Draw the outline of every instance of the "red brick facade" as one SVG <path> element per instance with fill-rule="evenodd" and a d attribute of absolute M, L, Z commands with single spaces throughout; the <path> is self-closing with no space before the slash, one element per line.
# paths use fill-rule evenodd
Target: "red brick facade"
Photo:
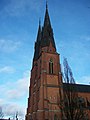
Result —
<path fill-rule="evenodd" d="M 59 54 L 55 52 L 55 51 L 51 44 L 50 45 L 50 46 L 42 49 L 41 54 L 38 60 L 33 63 L 34 64 L 31 72 L 30 87 L 30 95 L 28 101 L 27 117 L 27 120 L 29 120 L 30 115 L 32 116 L 33 120 L 38 120 L 53 119 L 56 114 L 60 119 L 60 111 L 59 107 L 57 103 L 57 96 L 58 98 L 60 94 L 59 92 L 61 89 L 61 78 L 59 58 Z M 49 63 L 51 59 L 53 63 L 53 73 L 49 73 Z"/>

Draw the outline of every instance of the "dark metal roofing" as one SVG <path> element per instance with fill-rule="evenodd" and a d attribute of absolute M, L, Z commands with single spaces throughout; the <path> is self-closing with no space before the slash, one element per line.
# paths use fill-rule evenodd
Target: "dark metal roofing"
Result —
<path fill-rule="evenodd" d="M 37 60 L 39 56 L 40 50 L 42 47 L 46 47 L 50 45 L 50 41 L 52 44 L 52 45 L 55 49 L 56 51 L 56 47 L 53 34 L 53 30 L 51 26 L 50 17 L 49 18 L 48 7 L 46 3 L 46 9 L 44 21 L 44 24 L 41 30 L 41 26 L 39 21 L 39 26 L 38 30 L 37 39 L 35 43 L 35 49 L 34 56 L 34 60 Z"/>
<path fill-rule="evenodd" d="M 41 47 L 49 46 L 51 41 L 52 45 L 56 50 L 56 48 L 55 43 L 53 35 L 53 30 L 51 26 L 50 17 L 49 18 L 48 8 L 46 4 L 46 9 L 44 21 L 44 24 L 42 28 L 42 36 L 41 43 Z"/>
<path fill-rule="evenodd" d="M 77 92 L 90 93 L 90 85 L 77 84 L 71 84 L 63 83 L 63 87 L 64 91 L 68 90 L 68 87 L 72 87 L 73 89 L 73 91 Z"/>

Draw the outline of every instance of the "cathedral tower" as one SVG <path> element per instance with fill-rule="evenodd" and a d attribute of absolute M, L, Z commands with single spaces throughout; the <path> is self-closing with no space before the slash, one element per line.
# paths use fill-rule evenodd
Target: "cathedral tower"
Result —
<path fill-rule="evenodd" d="M 48 11 L 48 7 L 46 3 L 46 9 L 44 21 L 43 27 L 42 28 L 39 21 L 39 25 L 37 37 L 35 44 L 35 48 L 33 60 L 33 65 L 32 65 L 30 83 L 29 92 L 28 105 L 26 117 L 26 120 L 61 120 L 61 112 L 58 104 L 60 101 L 60 94 L 62 82 L 62 79 L 60 65 L 60 60 L 59 55 L 56 50 L 56 47 L 53 32 Z"/>

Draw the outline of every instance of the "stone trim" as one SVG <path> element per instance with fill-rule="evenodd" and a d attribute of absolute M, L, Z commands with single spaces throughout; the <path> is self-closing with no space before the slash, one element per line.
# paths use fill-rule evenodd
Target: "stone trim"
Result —
<path fill-rule="evenodd" d="M 42 86 L 50 87 L 61 88 L 61 86 L 59 85 L 47 84 Z"/>

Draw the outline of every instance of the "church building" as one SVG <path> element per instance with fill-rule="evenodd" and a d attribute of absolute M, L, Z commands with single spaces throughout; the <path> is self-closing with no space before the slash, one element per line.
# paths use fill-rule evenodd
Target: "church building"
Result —
<path fill-rule="evenodd" d="M 50 20 L 47 3 L 46 5 L 46 9 L 45 14 L 44 23 L 42 27 L 41 26 L 40 21 L 39 24 L 37 38 L 35 44 L 35 48 L 33 60 L 31 72 L 30 85 L 29 90 L 28 107 L 27 106 L 26 120 L 62 120 L 62 114 L 58 104 L 58 101 L 60 101 L 61 95 L 64 92 L 66 84 L 62 82 L 62 77 L 60 61 L 60 55 L 61 54 L 57 53 L 55 41 L 54 37 L 53 30 Z M 73 86 L 78 88 L 77 91 L 80 94 L 78 95 L 84 97 L 87 101 L 89 109 L 88 108 L 89 118 L 90 116 L 90 86 L 88 85 L 80 85 L 76 84 Z"/>

